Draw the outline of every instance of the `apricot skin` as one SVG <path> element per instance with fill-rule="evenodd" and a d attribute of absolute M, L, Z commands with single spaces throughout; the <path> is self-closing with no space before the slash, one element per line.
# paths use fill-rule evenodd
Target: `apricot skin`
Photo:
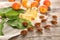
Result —
<path fill-rule="evenodd" d="M 7 0 L 10 2 L 15 2 L 15 0 Z"/>
<path fill-rule="evenodd" d="M 22 0 L 22 6 L 26 8 L 27 8 L 27 2 L 29 1 L 25 0 Z"/>
<path fill-rule="evenodd" d="M 13 9 L 15 10 L 19 10 L 21 6 L 21 4 L 19 3 L 14 3 L 12 6 Z"/>
<path fill-rule="evenodd" d="M 47 0 L 46 2 L 45 0 L 43 4 L 47 6 L 48 7 L 50 7 L 51 3 L 51 2 Z"/>
<path fill-rule="evenodd" d="M 34 0 L 37 1 L 39 4 L 40 0 L 39 0 Z"/>
<path fill-rule="evenodd" d="M 37 1 L 35 1 L 31 3 L 31 7 L 38 7 L 38 5 L 39 5 Z"/>

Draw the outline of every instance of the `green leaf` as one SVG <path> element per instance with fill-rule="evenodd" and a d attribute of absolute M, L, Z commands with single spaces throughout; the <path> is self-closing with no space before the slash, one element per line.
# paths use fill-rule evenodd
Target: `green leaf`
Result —
<path fill-rule="evenodd" d="M 4 19 L 6 17 L 10 19 L 14 19 L 18 17 L 19 13 L 24 13 L 26 11 L 22 9 L 16 10 L 15 10 L 10 7 L 7 8 L 0 8 L 0 17 L 1 15 Z"/>
<path fill-rule="evenodd" d="M 6 14 L 5 12 L 5 16 L 10 19 L 14 19 L 18 18 L 19 13 L 14 10 L 9 10 Z"/>
<path fill-rule="evenodd" d="M 14 28 L 19 29 L 23 29 L 27 28 L 27 27 L 32 26 L 31 22 L 27 20 L 23 19 L 19 18 L 21 19 L 12 20 L 8 20 L 7 23 Z M 22 24 L 25 20 L 28 24 L 28 26 L 26 27 L 23 26 Z"/>
<path fill-rule="evenodd" d="M 2 32 L 4 26 L 3 23 L 0 23 L 0 36 L 4 35 L 3 34 L 3 30 Z"/>
<path fill-rule="evenodd" d="M 9 7 L 7 8 L 0 8 L 0 17 L 1 15 L 4 19 L 5 17 L 5 13 L 9 11 L 10 10 L 11 10 L 13 9 Z"/>
<path fill-rule="evenodd" d="M 7 23 L 14 28 L 17 28 L 18 25 L 17 22 L 18 24 L 17 20 L 8 20 Z"/>
<path fill-rule="evenodd" d="M 0 23 L 0 36 L 3 36 L 4 35 L 3 32 L 4 23 L 7 21 L 3 18 L 1 22 Z"/>
<path fill-rule="evenodd" d="M 10 7 L 6 8 L 0 8 L 0 12 L 3 13 L 5 13 L 9 11 L 10 10 L 12 10 L 12 8 Z"/>
<path fill-rule="evenodd" d="M 4 15 L 5 14 L 0 12 L 0 16 L 2 16 L 3 18 Z"/>
<path fill-rule="evenodd" d="M 24 13 L 25 11 L 26 10 L 20 9 L 16 11 L 19 13 Z"/>

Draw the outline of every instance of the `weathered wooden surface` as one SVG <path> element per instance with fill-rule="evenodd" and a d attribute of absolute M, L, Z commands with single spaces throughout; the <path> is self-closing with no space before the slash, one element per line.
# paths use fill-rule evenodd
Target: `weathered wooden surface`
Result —
<path fill-rule="evenodd" d="M 40 35 L 39 33 L 39 35 L 36 33 L 31 33 L 28 35 L 26 35 L 30 37 L 24 37 L 24 38 L 19 36 L 9 39 L 12 40 L 60 40 L 60 25 L 58 26 L 53 28 L 48 32 L 44 33 Z M 59 9 L 60 7 L 60 1 L 59 3 L 60 0 L 55 1 L 55 0 L 54 1 L 52 4 L 53 8 L 55 8 L 55 7 Z M 53 12 L 53 14 L 57 13 L 55 14 L 59 16 L 59 20 L 60 20 L 60 11 L 56 10 L 58 11 Z M 1 1 L 8 1 L 6 0 L 0 0 Z M 45 36 L 40 36 L 43 35 L 46 34 Z M 46 35 L 47 35 L 47 36 L 46 37 Z M 60 22 L 60 21 L 59 21 L 59 22 Z"/>
<path fill-rule="evenodd" d="M 49 30 L 43 30 L 46 31 L 42 34 L 39 34 L 35 32 L 31 33 L 30 33 L 25 37 L 24 38 L 20 36 L 15 37 L 9 40 L 60 40 L 60 20 L 59 22 L 60 18 L 60 14 L 59 16 L 60 12 L 60 9 L 59 11 L 57 10 L 56 12 L 52 12 L 50 13 L 58 15 L 59 21 L 58 19 L 59 23 L 58 21 L 58 26 L 53 27 Z"/>

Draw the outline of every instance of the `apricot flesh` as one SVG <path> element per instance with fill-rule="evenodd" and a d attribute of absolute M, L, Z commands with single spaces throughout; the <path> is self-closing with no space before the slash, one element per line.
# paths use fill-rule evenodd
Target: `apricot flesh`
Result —
<path fill-rule="evenodd" d="M 40 6 L 39 9 L 39 11 L 43 14 L 47 13 L 48 9 L 46 6 Z"/>

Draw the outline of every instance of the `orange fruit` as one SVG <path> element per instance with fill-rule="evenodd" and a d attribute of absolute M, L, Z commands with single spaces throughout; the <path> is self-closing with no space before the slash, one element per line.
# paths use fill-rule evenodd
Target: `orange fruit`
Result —
<path fill-rule="evenodd" d="M 12 6 L 13 9 L 18 10 L 20 9 L 21 5 L 20 3 L 14 3 Z"/>
<path fill-rule="evenodd" d="M 15 2 L 15 0 L 7 0 L 10 2 Z"/>
<path fill-rule="evenodd" d="M 29 0 L 22 0 L 22 2 L 27 2 Z"/>
<path fill-rule="evenodd" d="M 37 1 L 39 4 L 40 0 L 39 0 L 34 0 Z"/>
<path fill-rule="evenodd" d="M 22 5 L 23 7 L 27 7 L 27 3 L 25 2 L 23 2 Z"/>
<path fill-rule="evenodd" d="M 47 12 L 48 11 L 48 7 L 44 5 L 39 7 L 39 11 L 43 14 Z"/>
<path fill-rule="evenodd" d="M 38 7 L 38 5 L 39 5 L 37 1 L 35 1 L 31 3 L 31 7 Z"/>
<path fill-rule="evenodd" d="M 50 1 L 48 0 L 43 0 L 46 1 Z"/>
<path fill-rule="evenodd" d="M 23 7 L 27 7 L 27 2 L 29 1 L 25 0 L 22 0 L 22 3 Z"/>
<path fill-rule="evenodd" d="M 48 0 L 46 2 L 45 0 L 43 4 L 47 6 L 48 8 L 51 4 L 52 3 Z"/>

